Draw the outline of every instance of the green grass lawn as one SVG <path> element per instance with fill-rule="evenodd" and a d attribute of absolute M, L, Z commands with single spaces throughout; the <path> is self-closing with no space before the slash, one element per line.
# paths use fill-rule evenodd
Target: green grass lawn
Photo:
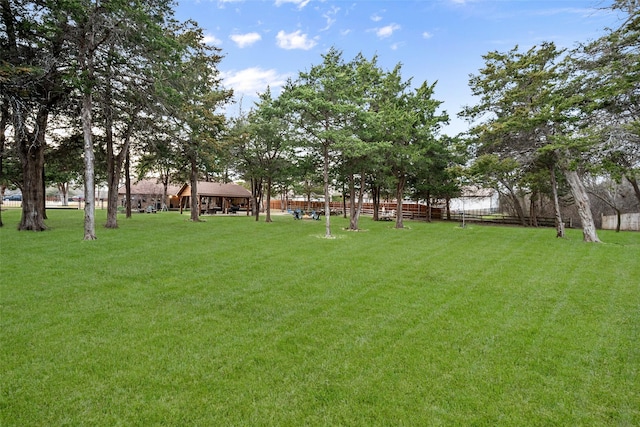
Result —
<path fill-rule="evenodd" d="M 332 217 L 334 239 L 324 239 L 324 221 L 295 221 L 289 216 L 276 216 L 270 225 L 244 216 L 213 216 L 198 224 L 174 212 L 121 218 L 119 230 L 102 229 L 106 212 L 98 211 L 97 241 L 83 241 L 82 211 L 48 211 L 50 230 L 42 233 L 18 232 L 19 210 L 3 211 L 4 228 L 0 229 L 0 426 L 89 425 L 254 426 L 525 425 L 640 425 L 640 233 L 599 232 L 603 244 L 583 244 L 581 230 L 568 230 L 566 239 L 555 239 L 555 230 L 471 225 L 462 230 L 456 223 L 407 222 L 408 229 L 395 230 L 392 223 L 361 219 L 362 232 L 345 232 L 346 219 Z"/>

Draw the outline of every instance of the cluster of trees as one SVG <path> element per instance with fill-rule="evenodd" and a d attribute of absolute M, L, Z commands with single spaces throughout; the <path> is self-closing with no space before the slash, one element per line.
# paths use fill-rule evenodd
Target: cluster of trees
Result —
<path fill-rule="evenodd" d="M 221 59 L 220 51 L 205 44 L 202 30 L 194 22 L 179 22 L 173 18 L 173 0 L 84 0 L 52 1 L 0 0 L 0 53 L 0 175 L 4 182 L 11 181 L 21 188 L 23 196 L 20 230 L 45 230 L 45 182 L 55 182 L 64 193 L 70 180 L 82 181 L 85 189 L 84 239 L 95 240 L 95 191 L 96 173 L 108 186 L 108 212 L 107 227 L 117 227 L 117 191 L 123 169 L 128 173 L 130 156 L 143 153 L 148 156 L 161 156 L 181 172 L 197 175 L 207 157 L 204 153 L 212 153 L 224 126 L 225 117 L 215 111 L 233 95 L 223 88 L 218 77 L 217 65 Z M 160 172 L 167 163 L 159 161 L 152 167 Z"/>
<path fill-rule="evenodd" d="M 433 99 L 434 85 L 426 82 L 411 90 L 411 80 L 402 80 L 400 64 L 388 72 L 378 66 L 376 58 L 368 59 L 360 55 L 347 61 L 338 49 L 330 49 L 322 58 L 322 63 L 290 80 L 278 98 L 274 99 L 269 91 L 264 93 L 252 111 L 235 122 L 232 129 L 236 168 L 251 184 L 255 199 L 261 198 L 263 188 L 267 202 L 266 221 L 270 221 L 270 199 L 274 188 L 290 188 L 293 182 L 312 182 L 315 171 L 320 170 L 325 203 L 325 212 L 329 212 L 330 189 L 344 187 L 346 196 L 351 200 L 350 229 L 357 230 L 364 193 L 372 193 L 376 205 L 382 194 L 392 193 L 397 202 L 396 228 L 402 228 L 402 202 L 409 193 L 416 199 L 446 198 L 455 195 L 456 185 L 452 167 L 456 159 L 449 147 L 451 140 L 439 136 L 440 127 L 449 121 L 446 113 L 439 112 L 440 102 Z M 326 237 L 331 236 L 330 215 L 326 215 Z"/>
<path fill-rule="evenodd" d="M 396 227 L 402 228 L 402 200 L 447 200 L 459 194 L 461 184 L 472 182 L 500 189 L 526 225 L 523 193 L 531 200 L 530 216 L 535 216 L 536 201 L 546 197 L 553 202 L 558 237 L 564 236 L 561 204 L 568 199 L 577 205 L 586 241 L 598 241 L 588 193 L 620 212 L 615 186 L 604 183 L 630 183 L 640 203 L 638 180 L 640 153 L 639 97 L 640 93 L 640 14 L 637 0 L 615 0 L 613 7 L 627 16 L 618 28 L 572 51 L 561 50 L 549 42 L 525 51 L 491 52 L 484 56 L 485 66 L 468 82 L 479 101 L 459 114 L 471 122 L 469 134 L 453 138 L 440 134 L 449 117 L 433 97 L 435 84 L 415 85 L 401 76 L 401 65 L 383 71 L 376 57 L 345 59 L 339 49 L 331 48 L 318 64 L 289 81 L 276 99 L 268 89 L 248 113 L 229 120 L 217 111 L 233 96 L 219 81 L 217 67 L 222 58 L 219 50 L 206 45 L 198 24 L 174 20 L 172 0 L 82 0 L 52 1 L 0 0 L 0 180 L 17 184 L 23 191 L 21 230 L 45 230 L 44 184 L 55 183 L 63 194 L 72 180 L 85 186 L 85 239 L 95 239 L 94 199 L 96 178 L 108 184 L 107 227 L 117 227 L 117 191 L 123 172 L 128 183 L 132 156 L 140 176 L 151 172 L 167 185 L 171 181 L 191 181 L 192 200 L 196 200 L 197 180 L 228 179 L 230 172 L 250 183 L 255 208 L 266 198 L 266 221 L 271 221 L 269 201 L 273 194 L 296 188 L 299 194 L 322 188 L 328 214 L 331 188 L 343 188 L 343 194 L 351 200 L 350 228 L 356 230 L 364 193 L 372 194 L 375 205 L 385 196 L 397 200 Z M 198 221 L 198 205 L 191 205 L 191 220 Z M 331 236 L 330 215 L 326 215 L 326 237 Z"/>
<path fill-rule="evenodd" d="M 522 52 L 517 47 L 505 53 L 491 52 L 484 56 L 485 66 L 470 79 L 470 85 L 479 102 L 460 113 L 472 122 L 468 146 L 474 157 L 474 161 L 468 172 L 469 177 L 485 184 L 500 188 L 507 195 L 518 217 L 525 218 L 521 194 L 528 194 L 534 211 L 536 200 L 545 195 L 553 201 L 558 237 L 564 236 L 560 198 L 566 191 L 578 209 L 586 242 L 599 242 L 592 214 L 589 194 L 604 201 L 618 211 L 615 191 L 602 192 L 602 188 L 620 188 L 623 179 L 633 186 L 639 207 L 638 181 L 640 169 L 640 5 L 636 0 L 619 0 L 613 3 L 614 10 L 620 11 L 626 16 L 618 28 L 610 30 L 602 37 L 569 51 L 559 49 L 552 43 L 545 43 Z M 618 185 L 602 185 L 603 181 Z"/>

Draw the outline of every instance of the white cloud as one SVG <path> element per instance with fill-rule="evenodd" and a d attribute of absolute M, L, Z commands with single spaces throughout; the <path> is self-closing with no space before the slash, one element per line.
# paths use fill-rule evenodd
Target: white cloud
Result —
<path fill-rule="evenodd" d="M 250 46 L 260 40 L 261 40 L 260 34 L 255 32 L 244 34 L 235 34 L 230 36 L 231 40 L 234 41 L 239 48 L 243 48 L 249 46 Z"/>
<path fill-rule="evenodd" d="M 321 31 L 325 31 L 330 29 L 332 25 L 336 22 L 336 18 L 335 17 L 340 10 L 340 8 L 335 6 L 331 6 L 333 7 L 328 11 L 323 14 L 322 17 L 326 19 L 327 23 L 326 27 L 321 30 Z"/>
<path fill-rule="evenodd" d="M 428 39 L 432 37 L 433 35 L 430 33 L 426 31 L 422 33 L 422 37 L 425 39 Z"/>
<path fill-rule="evenodd" d="M 370 17 L 370 18 L 372 21 L 377 22 L 381 21 L 383 18 L 377 14 L 375 14 Z"/>
<path fill-rule="evenodd" d="M 222 40 L 219 39 L 215 36 L 211 34 L 205 34 L 203 38 L 203 42 L 206 44 L 213 45 L 218 45 L 222 44 Z"/>
<path fill-rule="evenodd" d="M 317 43 L 314 39 L 309 39 L 307 34 L 304 34 L 299 30 L 292 33 L 286 33 L 283 31 L 279 31 L 276 37 L 278 47 L 289 50 L 295 49 L 299 49 L 308 50 L 314 47 Z"/>
<path fill-rule="evenodd" d="M 232 88 L 234 91 L 234 96 L 238 99 L 244 95 L 252 97 L 259 93 L 263 93 L 269 86 L 273 93 L 278 88 L 284 85 L 289 75 L 284 74 L 280 74 L 274 69 L 262 69 L 258 67 L 253 67 L 238 71 L 233 70 L 228 72 L 221 72 L 221 77 L 226 88 Z"/>
<path fill-rule="evenodd" d="M 391 24 L 386 26 L 378 28 L 375 30 L 376 34 L 379 38 L 385 38 L 390 37 L 393 33 L 394 31 L 398 30 L 402 27 L 401 26 L 397 24 Z"/>
<path fill-rule="evenodd" d="M 308 4 L 310 0 L 275 0 L 275 4 L 276 6 L 280 6 L 286 3 L 291 3 L 295 5 L 297 5 L 298 9 L 302 9 Z"/>

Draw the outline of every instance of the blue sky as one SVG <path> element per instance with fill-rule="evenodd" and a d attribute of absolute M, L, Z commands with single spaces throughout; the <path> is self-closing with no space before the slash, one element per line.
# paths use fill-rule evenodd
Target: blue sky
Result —
<path fill-rule="evenodd" d="M 437 81 L 435 98 L 444 102 L 442 108 L 448 112 L 452 123 L 444 131 L 452 136 L 467 129 L 466 123 L 456 118 L 463 105 L 474 104 L 468 85 L 469 74 L 476 74 L 483 64 L 482 55 L 491 51 L 506 52 L 517 45 L 524 50 L 545 41 L 553 41 L 560 47 L 575 47 L 578 43 L 595 39 L 604 33 L 604 27 L 617 27 L 618 17 L 606 8 L 611 0 L 295 0 L 180 0 L 175 15 L 180 20 L 193 19 L 204 29 L 207 43 L 220 47 L 224 56 L 219 66 L 225 87 L 234 89 L 236 104 L 228 108 L 229 114 L 237 114 L 241 100 L 242 110 L 246 112 L 252 107 L 258 93 L 270 86 L 276 96 L 286 79 L 321 62 L 321 55 L 333 46 L 343 51 L 346 61 L 361 53 L 370 59 L 377 54 L 379 66 L 389 70 L 401 62 L 403 78 L 412 78 L 414 86 Z"/>

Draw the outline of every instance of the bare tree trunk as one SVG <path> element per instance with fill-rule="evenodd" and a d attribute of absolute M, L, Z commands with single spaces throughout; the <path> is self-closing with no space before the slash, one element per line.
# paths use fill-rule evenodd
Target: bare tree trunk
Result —
<path fill-rule="evenodd" d="M 86 80 L 82 95 L 81 116 L 84 146 L 83 145 L 84 159 L 84 197 L 85 201 L 84 212 L 84 240 L 96 240 L 95 225 L 95 160 L 92 133 L 92 111 L 93 105 L 92 94 L 93 86 L 95 82 L 94 65 L 94 50 L 96 47 L 93 17 L 89 17 L 89 22 L 85 22 L 85 33 L 81 35 L 79 43 L 79 67 Z"/>
<path fill-rule="evenodd" d="M 583 240 L 586 242 L 600 242 L 597 233 L 591 210 L 590 203 L 587 193 L 577 172 L 572 170 L 565 170 L 565 174 L 577 207 L 581 219 L 583 231 Z"/>
<path fill-rule="evenodd" d="M 92 136 L 92 120 L 91 116 L 92 100 L 91 93 L 88 92 L 83 95 L 82 110 L 81 115 L 84 140 L 84 163 L 85 167 L 84 176 L 85 183 L 84 192 L 85 203 L 84 210 L 84 240 L 94 240 L 97 238 L 95 232 L 95 163 Z"/>
<path fill-rule="evenodd" d="M 562 219 L 559 201 L 557 183 L 555 172 L 555 165 L 552 164 L 550 168 L 550 173 L 552 192 L 553 199 L 554 205 L 554 210 L 556 233 L 556 238 L 565 238 L 565 231 L 563 219 Z"/>

